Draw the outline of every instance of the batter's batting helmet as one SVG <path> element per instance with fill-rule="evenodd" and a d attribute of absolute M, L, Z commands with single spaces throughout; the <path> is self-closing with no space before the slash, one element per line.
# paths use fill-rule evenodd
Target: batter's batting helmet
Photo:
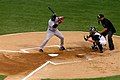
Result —
<path fill-rule="evenodd" d="M 55 21 L 56 17 L 56 14 L 54 14 L 51 16 L 51 20 L 54 21 Z"/>

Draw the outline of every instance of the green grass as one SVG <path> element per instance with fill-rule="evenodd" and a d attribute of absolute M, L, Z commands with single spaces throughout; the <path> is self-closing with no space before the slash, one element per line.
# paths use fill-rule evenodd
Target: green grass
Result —
<path fill-rule="evenodd" d="M 5 75 L 0 75 L 0 80 L 4 80 L 6 77 Z"/>
<path fill-rule="evenodd" d="M 119 24 L 120 18 L 120 12 L 119 8 L 120 2 L 119 0 L 0 0 L 0 34 L 16 33 L 20 32 L 41 31 L 46 31 L 47 26 L 47 22 L 50 16 L 51 16 L 51 12 L 49 11 L 47 7 L 50 6 L 55 10 L 58 15 L 63 15 L 66 17 L 65 20 L 64 24 L 59 27 L 60 30 L 69 31 L 88 31 L 88 27 L 91 26 L 96 26 L 100 31 L 102 27 L 101 26 L 97 24 L 97 22 L 96 18 L 97 14 L 101 13 L 105 14 L 105 16 L 111 20 L 117 29 L 117 33 L 119 36 L 120 32 L 120 27 L 119 29 L 120 23 Z"/>
<path fill-rule="evenodd" d="M 60 30 L 65 31 L 88 31 L 89 26 L 94 26 L 98 28 L 98 30 L 102 30 L 102 26 L 97 24 L 97 20 L 96 17 L 99 13 L 103 13 L 105 16 L 106 17 L 112 21 L 117 30 L 117 35 L 120 35 L 120 7 L 119 9 L 120 4 L 120 0 L 0 0 L 0 35 L 14 33 L 29 32 L 46 31 L 47 27 L 47 22 L 51 15 L 51 13 L 48 9 L 47 7 L 50 6 L 56 11 L 57 15 L 61 15 L 65 16 L 65 21 L 59 28 Z M 92 80 L 119 80 L 120 78 L 120 76 L 117 76 L 113 77 L 96 79 L 89 79 Z M 80 80 L 78 79 L 73 79 L 76 80 Z"/>
<path fill-rule="evenodd" d="M 120 80 L 120 76 L 119 75 L 117 76 L 106 77 L 98 78 L 92 78 L 86 79 L 88 78 L 80 79 L 41 79 L 44 80 Z"/>

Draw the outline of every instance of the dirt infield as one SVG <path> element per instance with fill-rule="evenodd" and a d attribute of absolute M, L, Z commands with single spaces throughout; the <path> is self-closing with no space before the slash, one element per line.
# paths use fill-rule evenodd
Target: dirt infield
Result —
<path fill-rule="evenodd" d="M 90 49 L 91 43 L 87 42 L 84 41 L 83 38 L 84 35 L 88 33 L 84 32 L 69 32 L 65 31 L 67 32 L 62 32 L 65 38 L 65 44 L 66 50 L 64 51 L 59 51 L 58 44 L 59 46 L 59 39 L 55 37 L 54 37 L 49 41 L 44 50 L 46 52 L 42 53 L 39 53 L 38 51 L 40 43 L 41 43 L 45 36 L 45 32 L 30 32 L 26 33 L 14 34 L 0 36 L 0 46 L 1 44 L 0 51 L 0 73 L 3 74 L 8 75 L 8 77 L 4 80 L 19 80 L 23 79 L 30 80 L 38 80 L 42 78 L 82 78 L 97 77 L 101 77 L 115 75 L 120 75 L 120 41 L 119 43 L 120 37 L 116 36 L 114 36 L 115 50 L 111 51 L 109 51 L 108 46 L 104 46 L 104 53 L 101 55 L 98 51 L 94 52 Z M 59 54 L 57 57 L 51 57 L 47 54 L 52 54 L 50 53 Z M 82 54 L 86 55 L 81 58 L 78 58 L 76 55 L 78 54 Z"/>

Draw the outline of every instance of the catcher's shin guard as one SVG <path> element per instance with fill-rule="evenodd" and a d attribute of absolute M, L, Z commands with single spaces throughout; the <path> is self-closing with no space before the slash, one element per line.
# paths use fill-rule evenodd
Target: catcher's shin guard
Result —
<path fill-rule="evenodd" d="M 102 44 L 98 43 L 97 45 L 98 45 L 100 52 L 101 53 L 103 53 L 103 49 Z"/>
<path fill-rule="evenodd" d="M 98 50 L 98 48 L 95 42 L 93 42 L 93 46 L 91 46 L 92 50 Z"/>

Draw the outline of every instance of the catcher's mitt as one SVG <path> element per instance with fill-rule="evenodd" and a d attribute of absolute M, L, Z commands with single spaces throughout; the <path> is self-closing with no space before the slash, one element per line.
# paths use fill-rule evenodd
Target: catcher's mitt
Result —
<path fill-rule="evenodd" d="M 84 36 L 84 40 L 87 41 L 89 37 L 88 35 L 86 36 Z"/>

